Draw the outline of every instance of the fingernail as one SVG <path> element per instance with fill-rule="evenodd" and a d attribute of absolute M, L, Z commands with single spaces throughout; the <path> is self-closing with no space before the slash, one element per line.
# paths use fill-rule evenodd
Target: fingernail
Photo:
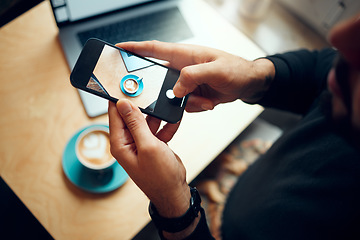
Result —
<path fill-rule="evenodd" d="M 132 110 L 132 108 L 130 104 L 127 100 L 122 100 L 122 101 L 118 103 L 118 109 L 119 113 L 123 116 L 131 112 Z"/>
<path fill-rule="evenodd" d="M 176 97 L 180 97 L 180 98 L 185 96 L 186 94 L 186 88 L 182 86 L 180 82 L 178 83 L 177 83 L 173 90 Z"/>

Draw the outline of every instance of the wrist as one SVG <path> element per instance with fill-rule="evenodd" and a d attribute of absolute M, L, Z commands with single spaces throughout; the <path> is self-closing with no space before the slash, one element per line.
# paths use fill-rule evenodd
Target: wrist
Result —
<path fill-rule="evenodd" d="M 157 208 L 151 201 L 149 207 L 149 212 L 152 219 L 156 227 L 161 231 L 175 234 L 179 233 L 188 232 L 189 229 L 193 229 L 193 225 L 195 227 L 198 221 L 196 219 L 198 218 L 201 207 L 201 199 L 199 194 L 196 188 L 191 188 L 187 190 L 190 193 L 190 197 L 187 202 L 187 208 L 185 212 L 180 216 L 166 217 L 160 214 Z"/>
<path fill-rule="evenodd" d="M 201 215 L 201 210 L 198 214 L 198 215 L 188 227 L 183 230 L 179 232 L 174 233 L 163 231 L 162 230 L 162 234 L 166 239 L 173 240 L 183 239 L 189 236 L 194 232 L 198 225 L 201 218 L 202 217 L 206 217 Z"/>
<path fill-rule="evenodd" d="M 265 58 L 260 58 L 255 60 L 251 64 L 251 69 L 250 73 L 249 80 L 248 96 L 242 98 L 243 101 L 250 103 L 254 103 L 259 101 L 264 95 L 269 88 L 275 76 L 275 68 L 272 62 Z"/>
<path fill-rule="evenodd" d="M 177 190 L 173 193 L 167 192 L 167 196 L 162 196 L 161 198 L 151 199 L 150 200 L 155 207 L 160 216 L 167 218 L 173 218 L 181 216 L 187 211 L 189 207 L 189 203 L 191 196 L 190 191 L 190 187 L 186 184 L 182 186 Z"/>

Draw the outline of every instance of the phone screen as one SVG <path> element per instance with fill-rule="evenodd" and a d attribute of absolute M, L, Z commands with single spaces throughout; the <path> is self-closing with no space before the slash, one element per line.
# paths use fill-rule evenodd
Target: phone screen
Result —
<path fill-rule="evenodd" d="M 93 47 L 84 47 L 83 51 L 92 51 L 89 55 L 85 53 L 86 57 L 80 56 L 75 67 L 78 69 L 86 69 L 91 68 L 90 72 L 73 70 L 71 79 L 74 86 L 93 93 L 95 91 L 97 95 L 110 99 L 120 99 L 124 98 L 128 99 L 138 106 L 144 112 L 153 115 L 169 122 L 175 122 L 180 120 L 183 110 L 185 106 L 186 98 L 176 98 L 173 93 L 172 89 L 178 78 L 179 72 L 144 58 L 135 55 L 124 50 L 97 40 L 92 40 Z M 91 62 L 93 55 L 97 58 L 93 65 L 85 66 L 87 62 Z M 84 74 L 88 76 L 84 80 Z M 99 50 L 93 51 L 94 47 Z M 98 52 L 97 56 L 92 53 Z"/>

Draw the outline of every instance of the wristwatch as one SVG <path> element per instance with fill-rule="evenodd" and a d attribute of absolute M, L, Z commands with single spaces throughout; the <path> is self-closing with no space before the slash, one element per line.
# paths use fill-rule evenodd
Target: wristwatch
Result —
<path fill-rule="evenodd" d="M 150 201 L 149 208 L 149 213 L 156 227 L 160 230 L 173 233 L 182 231 L 188 227 L 194 220 L 198 215 L 201 208 L 200 204 L 201 200 L 200 196 L 196 188 L 190 187 L 190 191 L 191 195 L 189 208 L 185 214 L 179 217 L 173 218 L 167 218 L 160 216 L 157 210 L 154 205 Z"/>

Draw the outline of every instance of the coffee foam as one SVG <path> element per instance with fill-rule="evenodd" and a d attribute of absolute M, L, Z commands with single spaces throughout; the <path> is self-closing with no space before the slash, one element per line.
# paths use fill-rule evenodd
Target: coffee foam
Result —
<path fill-rule="evenodd" d="M 85 165 L 91 168 L 97 169 L 109 166 L 110 163 L 114 161 L 112 156 L 110 152 L 110 145 L 109 136 L 108 132 L 101 130 L 93 130 L 83 135 L 79 141 L 77 145 L 77 153 L 80 161 Z"/>
<path fill-rule="evenodd" d="M 123 85 L 126 92 L 131 93 L 131 94 L 136 93 L 137 89 L 138 91 L 139 86 L 138 82 L 134 79 L 129 79 L 125 80 L 125 81 Z"/>

